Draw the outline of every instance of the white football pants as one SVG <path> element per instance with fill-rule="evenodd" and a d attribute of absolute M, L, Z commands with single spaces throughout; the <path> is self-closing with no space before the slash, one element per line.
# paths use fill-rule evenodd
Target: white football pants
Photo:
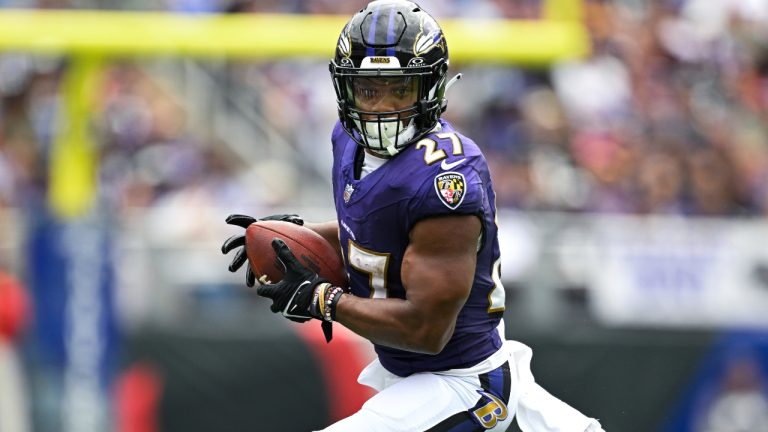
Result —
<path fill-rule="evenodd" d="M 390 373 L 376 359 L 361 372 L 358 381 L 378 391 L 357 413 L 326 428 L 325 432 L 384 432 L 447 431 L 454 432 L 485 431 L 504 432 L 510 426 L 515 415 L 522 432 L 604 432 L 596 420 L 588 417 L 551 395 L 535 382 L 530 367 L 532 352 L 526 345 L 515 341 L 506 341 L 500 350 L 476 366 L 433 373 L 419 373 L 403 378 Z"/>

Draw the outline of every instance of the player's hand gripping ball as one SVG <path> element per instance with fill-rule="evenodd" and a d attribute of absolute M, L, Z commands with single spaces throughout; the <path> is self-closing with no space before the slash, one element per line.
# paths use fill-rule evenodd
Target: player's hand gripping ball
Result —
<path fill-rule="evenodd" d="M 282 240 L 275 237 L 271 244 L 281 265 L 285 270 L 284 275 L 280 281 L 275 283 L 265 282 L 257 288 L 257 294 L 272 300 L 272 304 L 270 308 L 273 313 L 281 313 L 284 317 L 297 322 L 305 322 L 312 318 L 323 320 L 325 315 L 321 308 L 321 303 L 325 301 L 325 289 L 319 292 L 321 284 L 328 288 L 328 281 L 322 278 L 314 271 L 301 264 Z M 262 279 L 266 281 L 266 275 Z"/>
<path fill-rule="evenodd" d="M 247 256 L 245 244 L 246 237 L 244 232 L 243 234 L 237 234 L 227 239 L 222 246 L 222 253 L 226 254 L 235 249 L 238 249 L 228 268 L 229 272 L 236 272 L 247 260 Z M 225 221 L 227 224 L 234 225 L 247 229 L 253 223 L 257 221 L 255 217 L 239 214 L 230 214 Z M 303 221 L 298 215 L 293 214 L 289 215 L 274 215 L 263 218 L 260 220 L 278 220 L 292 223 L 298 225 L 303 225 Z M 254 286 L 256 278 L 250 266 L 247 266 L 246 277 L 246 285 L 250 287 Z"/>
<path fill-rule="evenodd" d="M 258 220 L 250 216 L 238 215 L 231 215 L 226 219 L 227 223 L 246 228 L 246 232 L 229 238 L 222 247 L 222 252 L 226 254 L 235 248 L 239 249 L 228 269 L 234 273 L 248 260 L 249 264 L 246 275 L 246 285 L 253 286 L 257 278 L 263 283 L 274 283 L 280 281 L 285 273 L 285 268 L 276 255 L 272 245 L 272 240 L 278 238 L 282 240 L 301 264 L 335 286 L 346 288 L 349 284 L 338 252 L 322 237 L 310 229 L 303 226 L 303 220 L 296 215 L 274 215 Z"/>

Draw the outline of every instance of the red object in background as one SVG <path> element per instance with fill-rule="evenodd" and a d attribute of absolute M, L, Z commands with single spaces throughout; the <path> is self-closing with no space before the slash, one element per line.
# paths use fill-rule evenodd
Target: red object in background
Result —
<path fill-rule="evenodd" d="M 120 377 L 117 382 L 115 399 L 116 409 L 116 431 L 121 432 L 159 432 L 159 406 L 162 394 L 162 379 L 154 367 L 141 363 L 137 363 L 128 368 Z"/>
<path fill-rule="evenodd" d="M 338 324 L 334 324 L 334 333 L 332 342 L 327 344 L 318 322 L 312 321 L 308 323 L 291 325 L 310 348 L 319 363 L 324 374 L 330 411 L 329 415 L 332 423 L 356 413 L 368 399 L 375 394 L 374 390 L 357 382 L 358 375 L 375 356 L 372 345 L 347 329 Z"/>
<path fill-rule="evenodd" d="M 0 339 L 11 340 L 15 339 L 21 332 L 28 320 L 30 311 L 29 306 L 29 300 L 25 289 L 16 278 L 7 273 L 0 272 Z"/>

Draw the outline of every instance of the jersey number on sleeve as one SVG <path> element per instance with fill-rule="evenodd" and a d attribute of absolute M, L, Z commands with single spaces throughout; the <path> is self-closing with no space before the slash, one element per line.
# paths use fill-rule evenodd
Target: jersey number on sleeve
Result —
<path fill-rule="evenodd" d="M 427 165 L 431 165 L 448 157 L 445 151 L 437 148 L 437 142 L 429 138 L 425 138 L 416 143 L 416 149 L 425 148 L 424 160 Z M 463 145 L 458 136 L 452 132 L 444 133 L 435 134 L 436 137 L 440 139 L 450 139 L 452 146 L 452 154 L 456 156 L 464 154 Z"/>
<path fill-rule="evenodd" d="M 349 263 L 352 268 L 362 273 L 367 274 L 369 278 L 370 298 L 387 298 L 387 273 L 389 265 L 390 254 L 376 252 L 363 248 L 349 240 L 348 246 L 348 251 Z"/>

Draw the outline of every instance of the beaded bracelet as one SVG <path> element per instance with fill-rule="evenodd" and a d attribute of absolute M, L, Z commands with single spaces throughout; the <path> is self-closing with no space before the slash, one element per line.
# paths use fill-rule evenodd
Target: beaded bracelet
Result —
<path fill-rule="evenodd" d="M 340 287 L 334 287 L 329 291 L 327 291 L 327 297 L 325 301 L 324 320 L 332 323 L 335 319 L 336 306 L 340 299 L 343 293 L 343 289 Z"/>

